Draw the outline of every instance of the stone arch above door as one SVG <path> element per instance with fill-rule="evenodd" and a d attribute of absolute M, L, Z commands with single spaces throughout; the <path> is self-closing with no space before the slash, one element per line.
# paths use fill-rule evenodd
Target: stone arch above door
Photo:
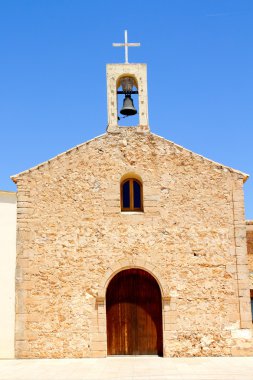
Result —
<path fill-rule="evenodd" d="M 104 301 L 108 285 L 112 278 L 119 272 L 126 269 L 136 268 L 145 270 L 153 276 L 156 280 L 160 288 L 162 298 L 164 301 L 169 300 L 169 296 L 168 287 L 164 282 L 157 266 L 147 261 L 138 258 L 132 260 L 126 259 L 122 259 L 117 262 L 109 267 L 102 280 L 98 289 L 98 294 L 97 299 L 98 303 Z"/>
<path fill-rule="evenodd" d="M 136 258 L 131 260 L 127 259 L 122 259 L 110 266 L 100 282 L 96 300 L 96 306 L 97 316 L 95 329 L 96 333 L 91 335 L 91 356 L 96 357 L 103 357 L 107 356 L 107 342 L 106 319 L 106 309 L 105 304 L 107 287 L 114 276 L 118 273 L 126 269 L 142 269 L 152 275 L 157 282 L 159 286 L 161 294 L 162 302 L 163 335 L 163 355 L 167 357 L 167 350 L 165 344 L 167 335 L 170 331 L 171 326 L 169 323 L 171 319 L 170 313 L 173 308 L 175 314 L 175 304 L 169 293 L 169 284 L 164 280 L 158 267 L 151 262 L 141 259 Z"/>

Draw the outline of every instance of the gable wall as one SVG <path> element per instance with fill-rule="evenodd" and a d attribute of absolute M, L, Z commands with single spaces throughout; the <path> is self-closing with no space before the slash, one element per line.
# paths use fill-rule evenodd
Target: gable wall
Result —
<path fill-rule="evenodd" d="M 68 357 L 105 356 L 106 349 L 105 289 L 100 295 L 102 286 L 113 272 L 113 268 L 138 266 L 151 272 L 155 270 L 162 287 L 163 299 L 164 356 L 201 355 L 230 355 L 241 328 L 248 329 L 251 322 L 248 294 L 248 277 L 242 177 L 151 134 L 139 134 L 130 129 L 123 129 L 117 134 L 107 134 L 55 159 L 35 170 L 18 177 L 18 235 L 16 357 Z M 120 178 L 128 172 L 134 172 L 142 177 L 144 192 L 144 213 L 136 214 L 120 213 Z"/>

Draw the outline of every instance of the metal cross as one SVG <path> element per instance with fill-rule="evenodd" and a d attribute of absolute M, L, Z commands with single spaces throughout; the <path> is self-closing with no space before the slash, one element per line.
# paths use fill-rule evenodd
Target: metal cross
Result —
<path fill-rule="evenodd" d="M 125 62 L 126 64 L 130 63 L 128 61 L 128 47 L 139 47 L 140 45 L 140 43 L 128 43 L 128 39 L 127 30 L 125 30 L 125 43 L 113 43 L 112 45 L 115 47 L 125 47 Z"/>

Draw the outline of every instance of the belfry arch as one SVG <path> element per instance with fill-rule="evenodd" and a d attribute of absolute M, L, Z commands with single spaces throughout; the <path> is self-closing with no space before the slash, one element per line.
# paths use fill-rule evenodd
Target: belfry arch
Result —
<path fill-rule="evenodd" d="M 139 99 L 138 82 L 135 76 L 127 73 L 119 76 L 116 82 L 117 98 L 117 117 L 119 126 L 139 126 L 139 106 L 140 108 Z"/>

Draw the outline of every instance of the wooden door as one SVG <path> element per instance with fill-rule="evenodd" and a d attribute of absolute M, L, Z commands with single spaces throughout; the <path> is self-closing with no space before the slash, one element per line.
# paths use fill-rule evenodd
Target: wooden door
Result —
<path fill-rule="evenodd" d="M 111 281 L 108 287 L 106 295 L 107 331 L 107 337 L 108 355 L 141 355 L 146 354 L 162 356 L 162 317 L 161 296 L 160 289 L 156 281 L 150 274 L 143 270 L 137 269 L 129 269 L 118 273 Z"/>

